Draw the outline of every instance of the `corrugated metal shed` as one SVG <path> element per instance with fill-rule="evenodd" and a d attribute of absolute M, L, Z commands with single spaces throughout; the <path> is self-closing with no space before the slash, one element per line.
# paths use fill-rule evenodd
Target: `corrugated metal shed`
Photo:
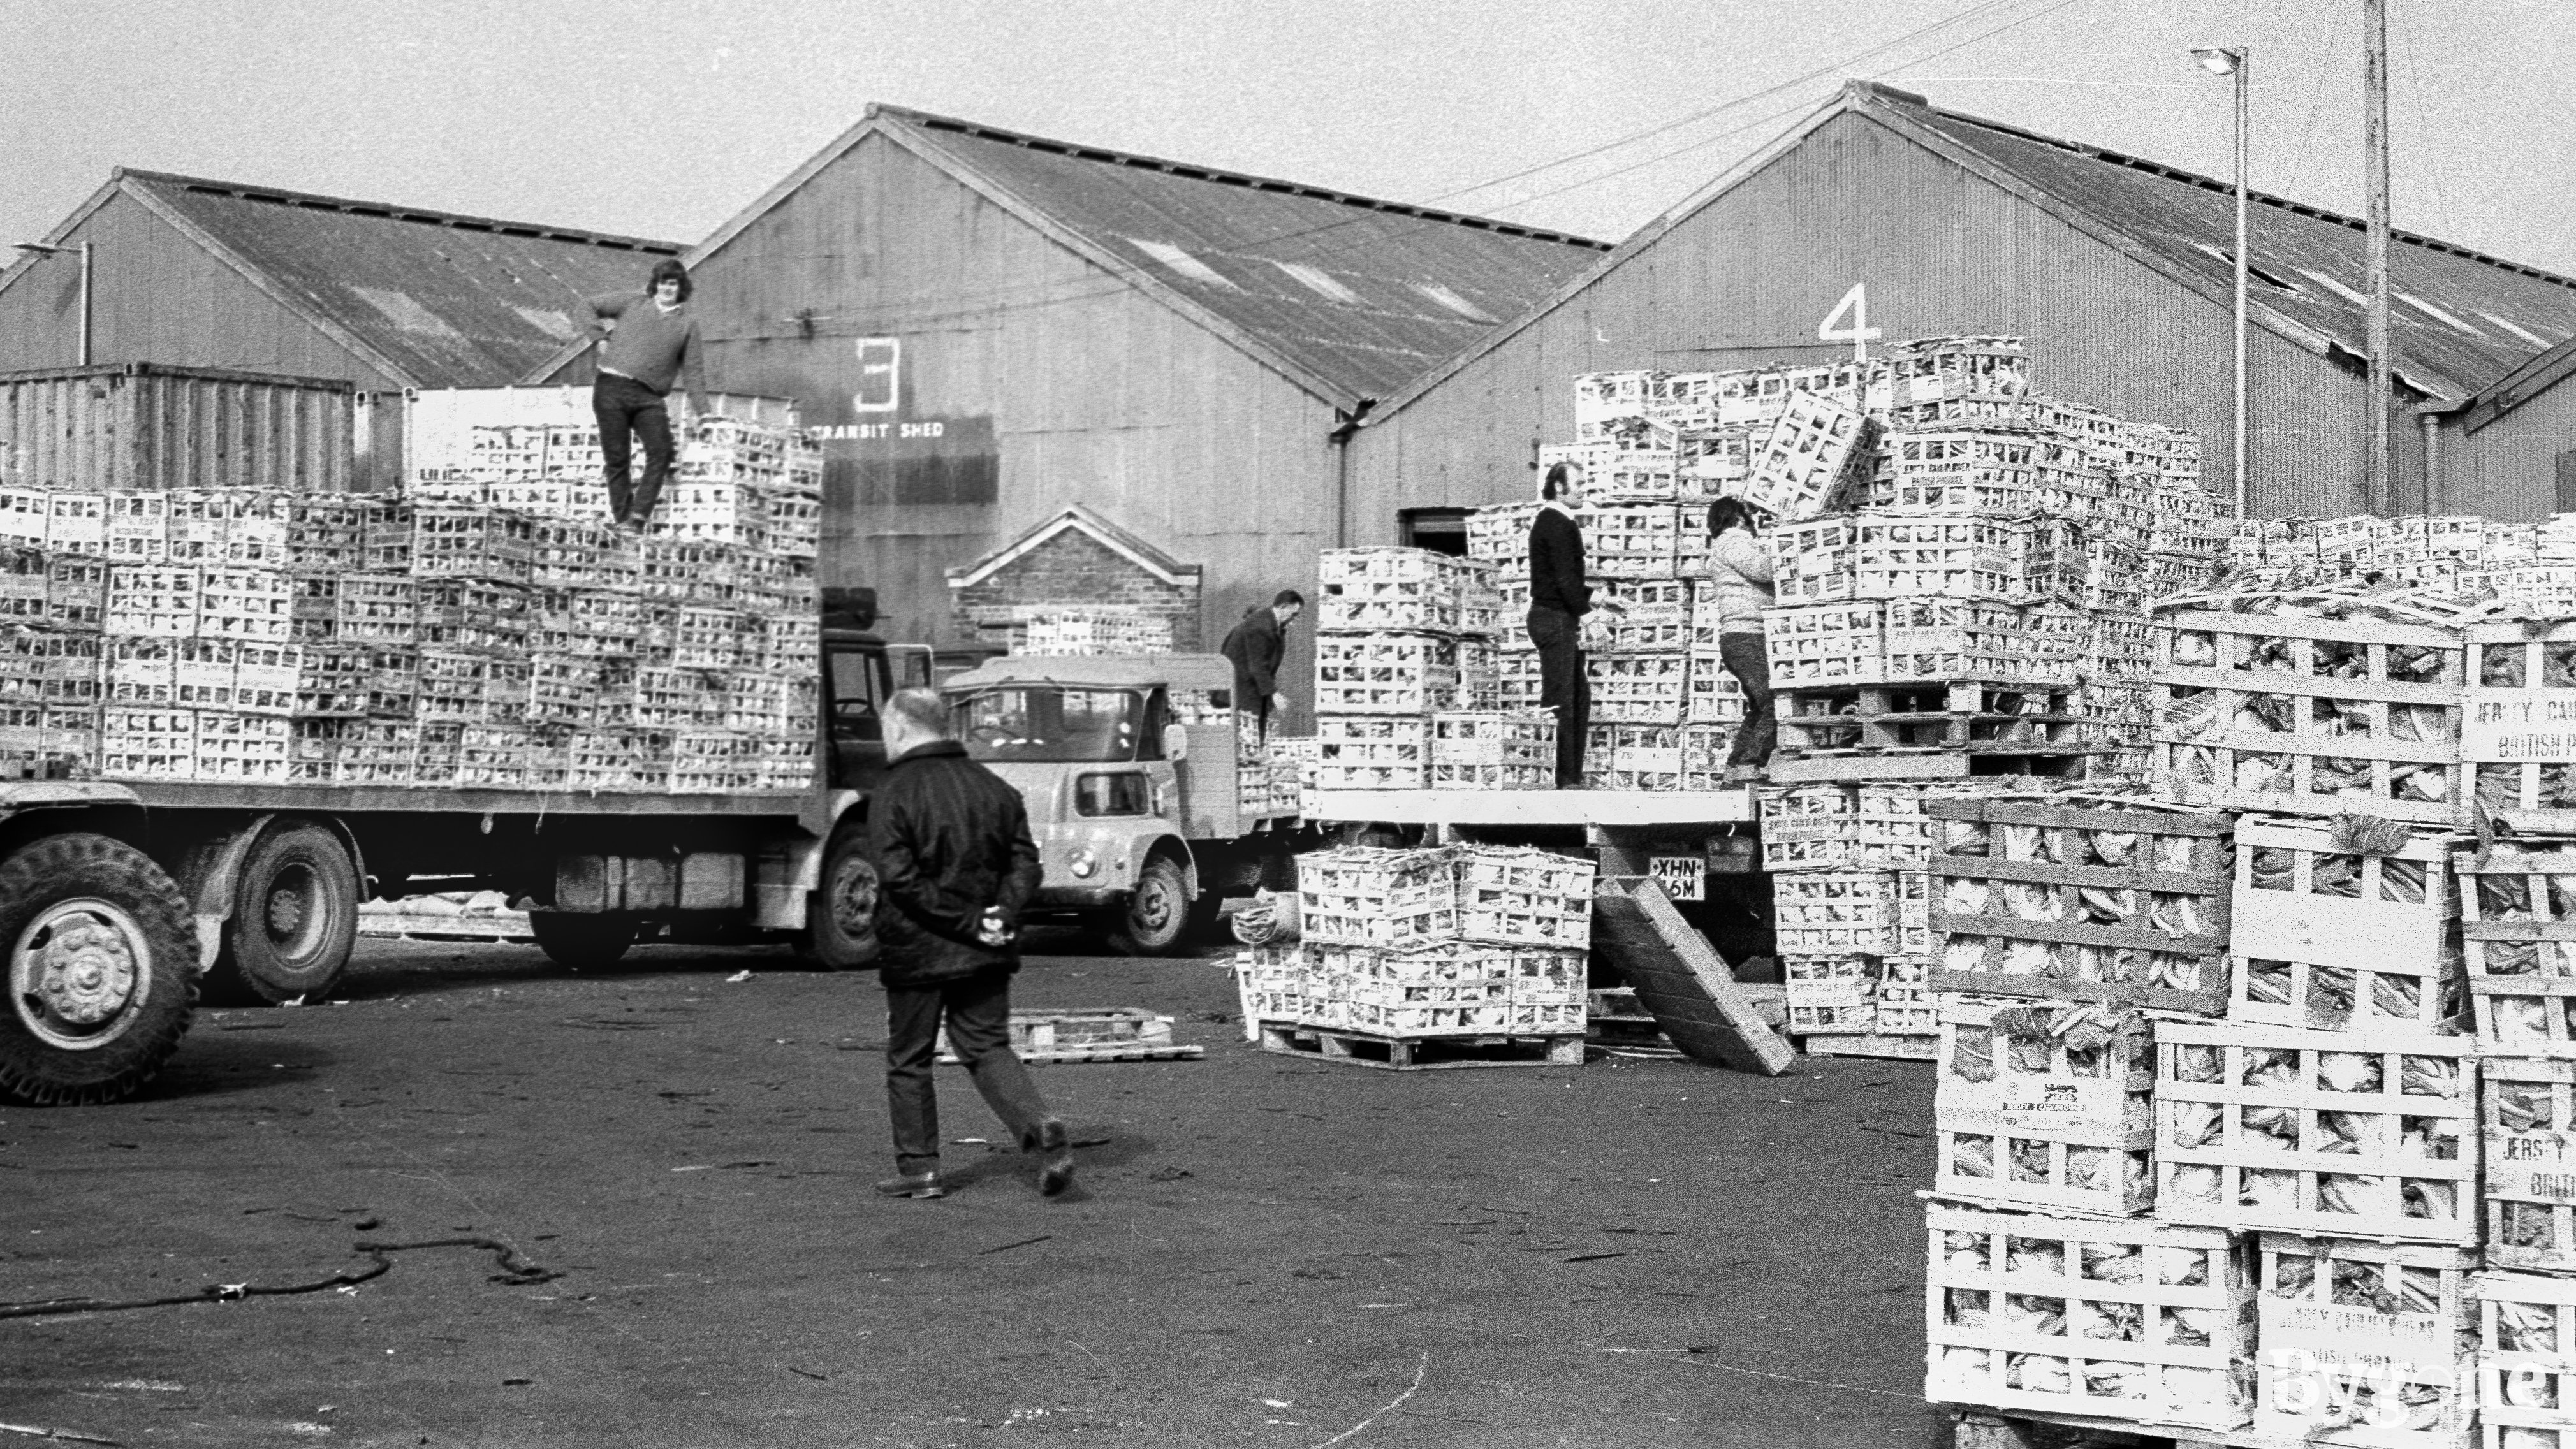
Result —
<path fill-rule="evenodd" d="M 138 204 L 372 370 L 401 386 L 419 388 L 505 386 L 580 333 L 589 319 L 579 304 L 586 295 L 640 285 L 653 260 L 680 252 L 678 244 L 119 168 L 108 184 L 47 239 L 72 239 L 86 220 L 120 198 Z M 100 260 L 100 286 L 113 290 L 121 274 L 134 281 L 134 257 L 112 248 Z M 37 272 L 31 260 L 0 276 L 0 295 Z M 157 357 L 185 364 L 232 360 Z"/>
<path fill-rule="evenodd" d="M 1133 284 L 1165 298 L 1344 407 L 1386 396 L 1418 373 L 1537 304 L 1596 262 L 1608 245 L 1580 237 L 1301 184 L 1064 142 L 902 108 L 874 105 L 859 123 L 688 254 L 691 265 L 714 255 L 872 135 L 891 135 L 1080 249 L 1109 272 L 1101 287 Z M 964 309 L 978 315 L 1065 298 L 1002 288 Z M 579 355 L 575 345 L 527 372 L 526 381 L 555 380 Z"/>
<path fill-rule="evenodd" d="M 2411 233 L 2397 232 L 2391 249 L 2392 331 L 2398 373 L 2423 391 L 2455 400 L 2477 390 L 2553 344 L 2576 336 L 2576 280 Z M 1927 130 L 2132 239 L 2170 267 L 2212 287 L 2232 288 L 2233 184 L 2104 150 L 1926 106 L 1900 108 Z M 2257 192 L 2249 205 L 2250 304 L 2357 357 L 2367 354 L 2366 233 L 2364 222 Z"/>

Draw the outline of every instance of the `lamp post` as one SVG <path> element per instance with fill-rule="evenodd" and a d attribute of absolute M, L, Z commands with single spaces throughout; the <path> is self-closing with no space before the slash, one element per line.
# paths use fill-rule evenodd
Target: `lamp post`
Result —
<path fill-rule="evenodd" d="M 77 254 L 80 259 L 79 296 L 78 366 L 90 366 L 92 359 L 92 298 L 93 244 L 84 240 L 75 247 L 43 243 L 14 243 L 14 249 L 44 256 Z"/>
<path fill-rule="evenodd" d="M 2203 46 L 2190 51 L 2203 68 L 2215 74 L 2234 78 L 2235 230 L 2233 252 L 2233 436 L 2234 498 L 2237 517 L 2247 517 L 2249 450 L 2247 406 L 2248 288 L 2248 93 L 2250 69 L 2250 48 Z"/>

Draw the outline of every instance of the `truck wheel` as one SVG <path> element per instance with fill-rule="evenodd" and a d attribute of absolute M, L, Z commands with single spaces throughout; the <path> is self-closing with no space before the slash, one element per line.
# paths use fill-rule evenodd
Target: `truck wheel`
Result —
<path fill-rule="evenodd" d="M 1108 945 L 1120 954 L 1144 956 L 1175 955 L 1186 938 L 1193 914 L 1185 876 L 1178 862 L 1163 854 L 1148 859 L 1132 892 L 1107 933 Z"/>
<path fill-rule="evenodd" d="M 348 966 L 356 938 L 359 886 L 355 866 L 338 836 L 319 824 L 289 820 L 268 825 L 244 859 L 221 952 L 206 982 L 209 995 L 248 1003 L 271 1004 L 320 998 L 336 985 Z"/>
<path fill-rule="evenodd" d="M 875 924 L 881 899 L 879 874 L 864 852 L 863 837 L 854 829 L 846 832 L 831 845 L 819 887 L 809 899 L 807 928 L 797 937 L 796 954 L 811 966 L 832 971 L 864 969 L 874 964 L 881 948 Z"/>
<path fill-rule="evenodd" d="M 36 1106 L 100 1103 L 126 1098 L 157 1074 L 190 1026 L 193 1011 L 195 943 L 190 911 L 176 885 L 148 857 L 120 842 L 93 833 L 72 833 L 34 841 L 0 864 L 0 947 L 7 950 L 8 1011 L 0 1017 L 0 1099 Z"/>
<path fill-rule="evenodd" d="M 624 958 L 638 937 L 638 923 L 632 916 L 613 913 L 583 913 L 537 910 L 529 912 L 530 928 L 540 949 L 555 963 L 571 971 L 604 970 Z"/>

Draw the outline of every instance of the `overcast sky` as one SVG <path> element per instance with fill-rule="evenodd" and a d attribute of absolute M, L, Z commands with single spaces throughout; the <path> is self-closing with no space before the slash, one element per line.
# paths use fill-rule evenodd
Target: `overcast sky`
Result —
<path fill-rule="evenodd" d="M 694 242 L 747 204 L 880 100 L 1066 139 L 1496 215 L 1615 240 L 1652 218 L 1855 76 L 1887 79 L 1949 107 L 2223 176 L 2231 166 L 2228 82 L 2196 70 L 2185 51 L 2203 41 L 2254 47 L 2253 184 L 2342 211 L 2361 207 L 2361 0 L 1690 0 L 1400 0 L 1254 4 L 1214 0 L 696 0 L 410 0 L 397 4 L 269 0 L 0 0 L 0 242 L 38 239 L 121 165 L 417 206 Z M 2568 0 L 2389 0 L 2397 224 L 2575 275 L 2576 4 Z"/>

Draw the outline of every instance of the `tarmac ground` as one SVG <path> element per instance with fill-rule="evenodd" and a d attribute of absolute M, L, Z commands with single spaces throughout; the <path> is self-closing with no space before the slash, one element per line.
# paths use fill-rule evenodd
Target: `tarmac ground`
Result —
<path fill-rule="evenodd" d="M 126 1445 L 762 1449 L 1094 1443 L 1118 1446 L 1741 1446 L 1783 1449 L 1945 1445 L 1946 1416 L 1920 1400 L 1931 1072 L 1922 1064 L 1814 1058 L 1771 1080 L 1669 1060 L 1598 1058 L 1583 1067 L 1391 1072 L 1265 1052 L 1244 1042 L 1223 959 L 1125 960 L 1071 939 L 1026 964 L 1020 1007 L 1139 1006 L 1171 1014 L 1205 1060 L 1037 1067 L 1038 1082 L 1084 1146 L 1075 1190 L 1046 1200 L 959 1068 L 939 1069 L 951 1197 L 881 1200 L 870 1185 L 892 1170 L 881 1079 L 882 994 L 873 976 L 805 973 L 778 952 L 656 946 L 607 974 L 568 976 L 527 947 L 370 941 L 330 1004 L 204 1012 L 172 1065 L 141 1098 L 107 1109 L 0 1110 L 0 1301 L 159 1299 L 241 1284 L 238 1299 L 0 1320 L 0 1449 L 31 1429 Z M 490 1240 L 366 1253 L 355 1245 Z"/>

